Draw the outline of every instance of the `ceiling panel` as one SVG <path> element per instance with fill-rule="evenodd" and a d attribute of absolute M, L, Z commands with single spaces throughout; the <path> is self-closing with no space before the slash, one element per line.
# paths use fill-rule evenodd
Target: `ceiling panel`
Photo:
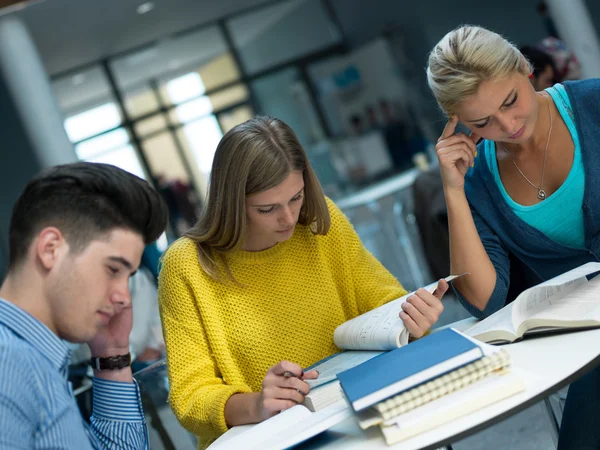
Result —
<path fill-rule="evenodd" d="M 142 15 L 138 14 L 136 9 L 144 2 L 139 0 L 47 0 L 40 2 L 35 2 L 26 8 L 12 12 L 24 21 L 31 33 L 48 72 L 53 75 L 111 55 L 125 51 L 169 36 L 175 33 L 198 25 L 216 20 L 228 15 L 263 4 L 274 3 L 274 0 L 159 0 L 152 2 L 154 7 L 150 12 Z"/>

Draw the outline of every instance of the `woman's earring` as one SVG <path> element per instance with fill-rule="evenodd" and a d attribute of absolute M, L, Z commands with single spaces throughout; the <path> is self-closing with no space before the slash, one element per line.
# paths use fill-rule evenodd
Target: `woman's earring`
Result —
<path fill-rule="evenodd" d="M 533 73 L 530 73 L 528 76 L 529 79 L 533 79 L 533 75 L 534 77 Z"/>

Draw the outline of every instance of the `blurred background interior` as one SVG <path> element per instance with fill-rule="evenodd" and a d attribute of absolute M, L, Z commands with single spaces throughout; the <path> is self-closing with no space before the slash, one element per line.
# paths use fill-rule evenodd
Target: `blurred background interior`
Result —
<path fill-rule="evenodd" d="M 170 210 L 169 229 L 157 243 L 158 254 L 193 224 L 203 206 L 212 159 L 218 140 L 231 128 L 256 114 L 274 115 L 291 125 L 303 144 L 327 195 L 334 199 L 351 220 L 365 245 L 409 290 L 430 283 L 449 272 L 445 208 L 433 147 L 445 122 L 427 88 L 424 70 L 428 51 L 448 31 L 463 23 L 479 24 L 501 33 L 532 55 L 538 84 L 600 75 L 600 50 L 594 26 L 600 22 L 600 3 L 592 0 L 507 0 L 500 2 L 422 0 L 414 3 L 391 0 L 142 0 L 58 0 L 24 1 L 0 0 L 0 152 L 3 170 L 0 193 L 0 277 L 6 271 L 8 223 L 13 202 L 28 179 L 42 167 L 78 160 L 111 163 L 148 180 L 164 195 Z M 454 448 L 553 448 L 540 411 L 531 410 L 457 444 Z M 178 427 L 167 405 L 164 365 L 159 362 L 146 374 L 148 412 L 152 427 L 153 448 L 193 448 L 193 439 Z M 136 325 L 154 336 L 154 349 L 139 345 L 138 356 L 154 350 L 141 368 L 160 358 L 161 346 L 153 294 L 146 294 L 147 318 Z M 440 324 L 452 322 L 468 314 L 450 297 Z M 156 282 L 150 264 L 137 292 L 147 292 L 145 286 Z M 83 411 L 90 399 L 79 397 Z"/>

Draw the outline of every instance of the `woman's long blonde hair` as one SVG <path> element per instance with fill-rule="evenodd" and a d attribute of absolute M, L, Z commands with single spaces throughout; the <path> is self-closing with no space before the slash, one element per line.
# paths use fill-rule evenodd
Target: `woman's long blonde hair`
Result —
<path fill-rule="evenodd" d="M 429 86 L 443 112 L 449 115 L 455 114 L 458 106 L 461 102 L 478 91 L 481 82 L 492 79 L 501 79 L 509 76 L 517 72 L 527 75 L 533 71 L 531 65 L 514 45 L 500 35 L 484 28 L 476 26 L 465 25 L 457 28 L 444 36 L 433 49 L 428 57 L 427 77 Z"/>
<path fill-rule="evenodd" d="M 283 182 L 292 171 L 301 171 L 304 179 L 304 200 L 299 217 L 298 224 L 309 226 L 314 234 L 326 235 L 330 226 L 330 217 L 326 201 L 319 182 L 311 167 L 306 153 L 293 130 L 281 120 L 266 116 L 258 116 L 234 127 L 224 135 L 215 152 L 211 173 L 207 200 L 198 222 L 184 235 L 197 244 L 200 265 L 207 274 L 215 279 L 228 278 L 235 281 L 229 269 L 226 258 L 227 253 L 240 249 L 246 234 L 247 225 L 246 210 L 246 197 L 272 188 Z"/>

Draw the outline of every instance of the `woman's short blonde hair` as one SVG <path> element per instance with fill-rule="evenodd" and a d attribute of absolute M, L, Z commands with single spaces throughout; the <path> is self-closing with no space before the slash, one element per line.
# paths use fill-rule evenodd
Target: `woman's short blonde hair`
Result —
<path fill-rule="evenodd" d="M 429 55 L 428 61 L 427 74 L 428 83 L 441 109 L 448 115 L 452 115 L 456 113 L 457 106 L 466 98 L 476 93 L 482 81 L 493 79 L 502 79 L 518 72 L 527 75 L 532 72 L 532 67 L 520 52 L 518 48 L 499 34 L 478 26 L 465 25 L 457 28 L 447 34 L 438 42 Z"/>
<path fill-rule="evenodd" d="M 258 116 L 234 127 L 226 133 L 218 145 L 214 157 L 210 178 L 208 196 L 199 220 L 185 235 L 198 245 L 199 262 L 206 273 L 216 279 L 228 278 L 235 281 L 229 270 L 226 258 L 227 253 L 240 249 L 246 236 L 247 223 L 246 212 L 246 197 L 272 188 L 283 182 L 293 170 L 302 172 L 304 183 L 304 199 L 298 222 L 299 224 L 309 226 L 313 233 L 325 235 L 330 228 L 330 217 L 325 197 L 319 182 L 311 167 L 306 153 L 293 130 L 281 120 L 267 116 Z"/>

